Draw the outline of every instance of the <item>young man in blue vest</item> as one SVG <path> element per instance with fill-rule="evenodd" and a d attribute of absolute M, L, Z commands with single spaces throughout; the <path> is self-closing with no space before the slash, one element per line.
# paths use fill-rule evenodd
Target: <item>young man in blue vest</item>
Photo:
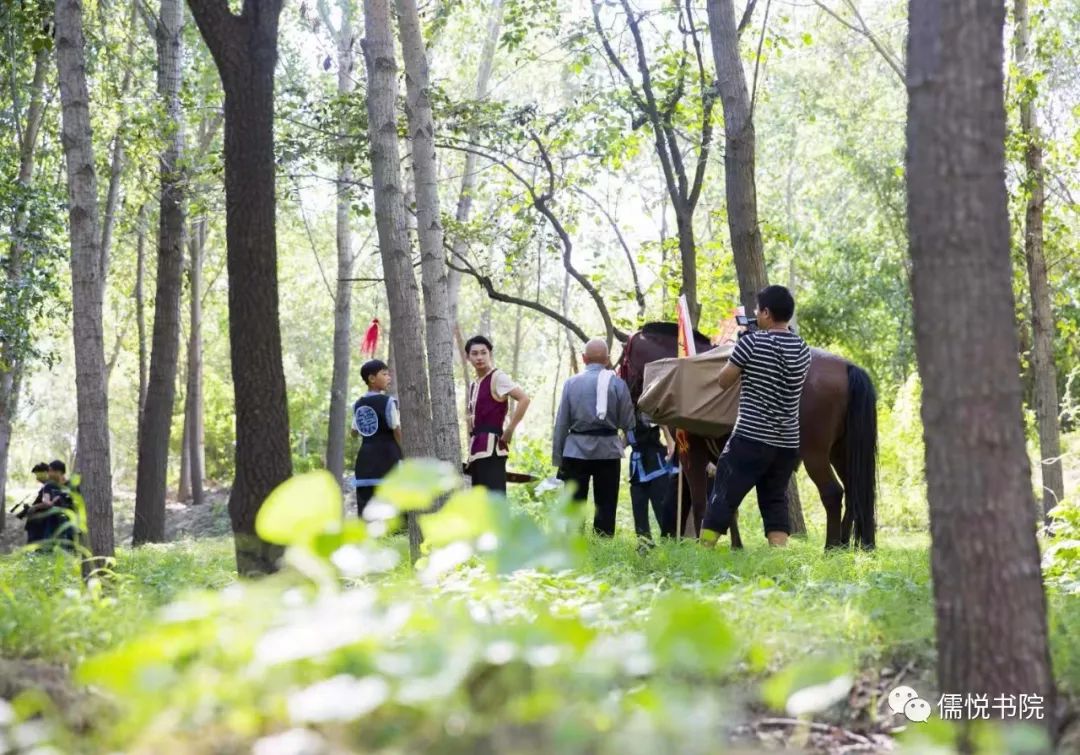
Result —
<path fill-rule="evenodd" d="M 400 420 L 397 400 L 386 393 L 391 381 L 391 377 L 388 366 L 380 360 L 374 359 L 363 363 L 360 376 L 369 390 L 356 401 L 353 407 L 352 436 L 362 436 L 363 441 L 356 458 L 354 469 L 354 484 L 356 495 L 358 514 L 362 519 L 364 509 L 384 477 L 402 458 Z"/>

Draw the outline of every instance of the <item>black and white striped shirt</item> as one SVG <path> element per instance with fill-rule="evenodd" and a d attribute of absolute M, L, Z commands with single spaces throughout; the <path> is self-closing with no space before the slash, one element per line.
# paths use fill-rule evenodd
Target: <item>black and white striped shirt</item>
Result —
<path fill-rule="evenodd" d="M 730 362 L 742 369 L 738 420 L 732 432 L 739 436 L 781 448 L 799 448 L 799 408 L 802 390 L 810 364 L 810 350 L 802 338 L 790 331 L 755 331 L 740 338 L 730 356 Z"/>

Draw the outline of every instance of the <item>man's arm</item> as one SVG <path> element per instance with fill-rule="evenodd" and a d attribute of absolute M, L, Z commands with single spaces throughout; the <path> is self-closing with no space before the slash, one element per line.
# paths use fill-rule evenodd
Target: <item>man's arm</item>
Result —
<path fill-rule="evenodd" d="M 397 428 L 393 428 L 393 434 L 396 441 L 400 448 L 403 444 L 402 435 L 400 427 L 395 427 Z"/>
<path fill-rule="evenodd" d="M 566 438 L 569 433 L 570 419 L 570 412 L 567 391 L 569 380 L 564 385 L 557 413 L 552 439 L 553 448 L 552 453 L 552 464 L 557 468 L 561 467 L 563 450 Z"/>
<path fill-rule="evenodd" d="M 616 385 L 617 411 L 616 419 L 618 427 L 625 432 L 631 431 L 636 426 L 636 419 L 633 404 L 626 383 L 620 380 Z"/>
<path fill-rule="evenodd" d="M 509 424 L 503 432 L 502 439 L 507 445 L 511 442 L 514 432 L 526 413 L 531 401 L 530 397 L 519 387 L 515 386 L 507 395 L 515 400 L 515 409 L 513 415 Z"/>
<path fill-rule="evenodd" d="M 722 389 L 726 390 L 736 383 L 741 375 L 742 369 L 729 360 L 721 370 L 717 379 Z"/>

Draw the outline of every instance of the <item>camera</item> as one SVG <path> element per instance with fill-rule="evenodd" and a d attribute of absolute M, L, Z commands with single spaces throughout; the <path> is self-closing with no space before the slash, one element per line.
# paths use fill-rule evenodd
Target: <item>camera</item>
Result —
<path fill-rule="evenodd" d="M 757 325 L 757 318 L 753 316 L 747 316 L 743 314 L 736 314 L 736 321 L 738 325 L 752 329 L 755 329 Z"/>

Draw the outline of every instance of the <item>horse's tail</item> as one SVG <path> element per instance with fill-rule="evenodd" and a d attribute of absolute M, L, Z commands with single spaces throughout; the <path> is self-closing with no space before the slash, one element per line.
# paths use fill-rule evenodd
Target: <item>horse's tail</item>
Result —
<path fill-rule="evenodd" d="M 875 544 L 875 526 L 877 436 L 876 393 L 872 382 L 866 371 L 850 363 L 847 367 L 848 383 L 848 401 L 846 421 L 846 477 L 844 484 L 847 505 L 852 507 L 855 533 L 864 548 L 871 549 Z"/>

